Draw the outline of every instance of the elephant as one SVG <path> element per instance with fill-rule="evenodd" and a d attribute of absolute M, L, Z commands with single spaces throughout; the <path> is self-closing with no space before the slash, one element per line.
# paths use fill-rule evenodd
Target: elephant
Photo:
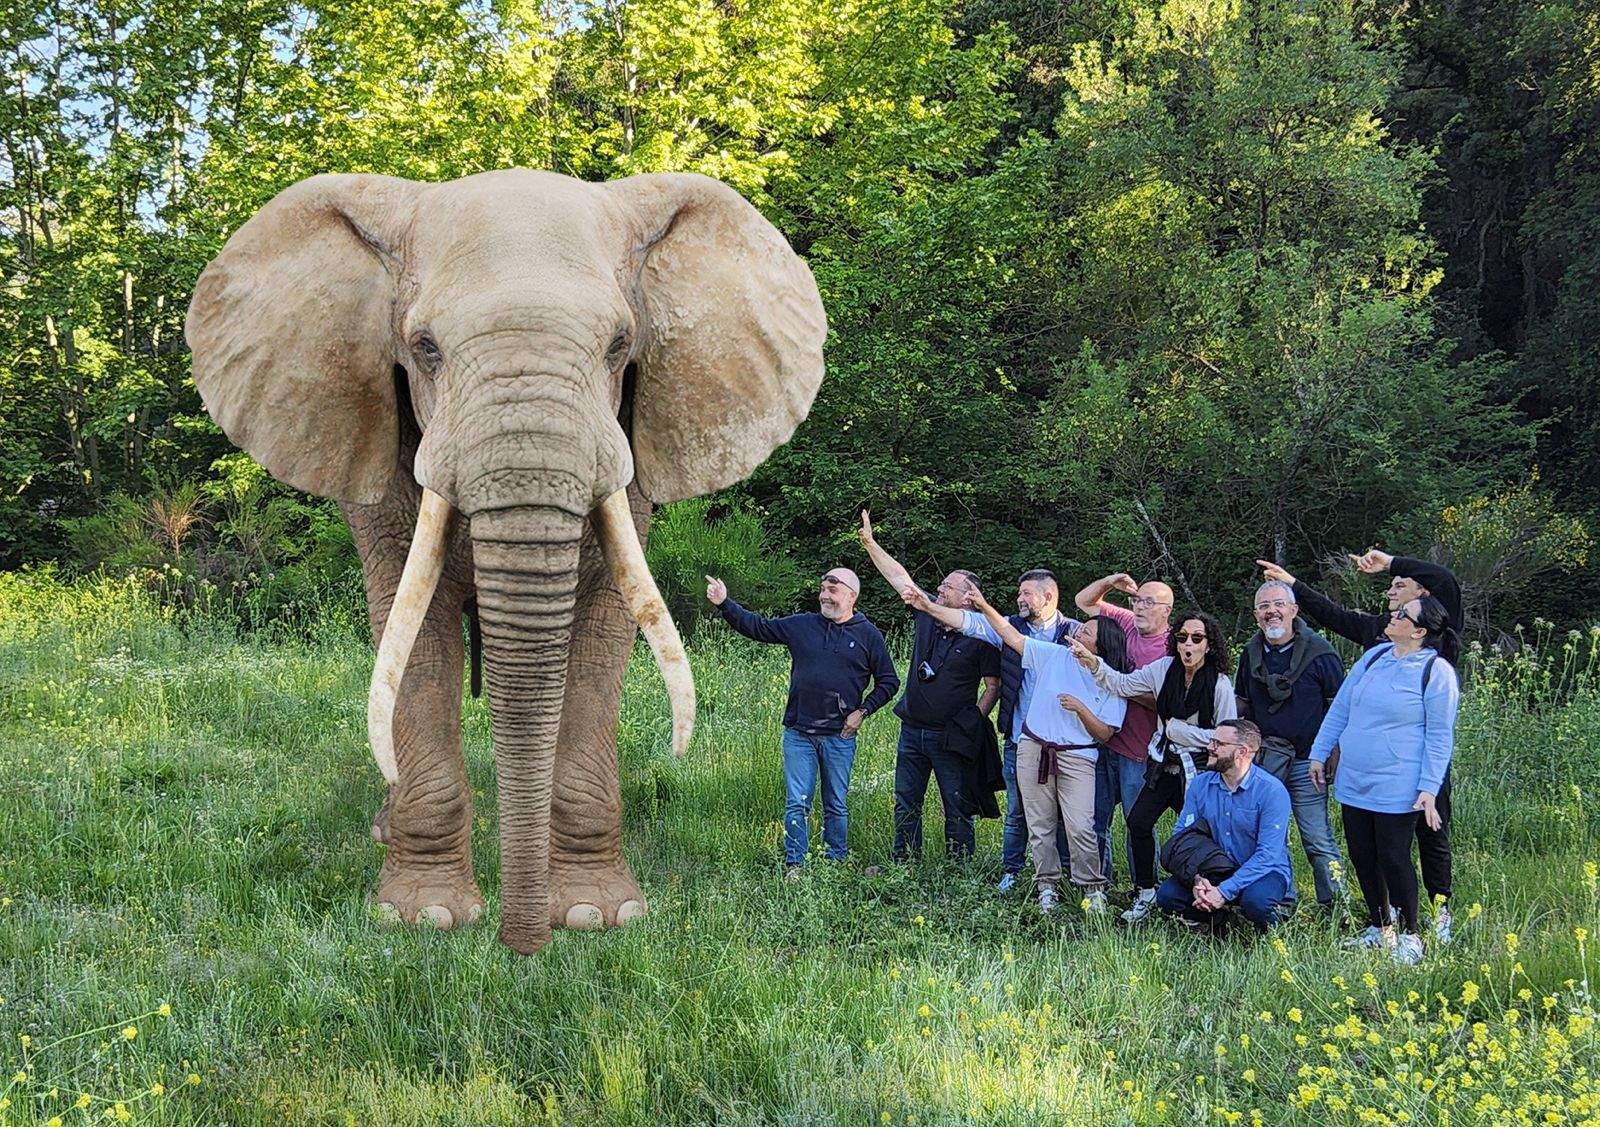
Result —
<path fill-rule="evenodd" d="M 372 174 L 320 174 L 285 188 L 241 226 L 199 276 L 185 322 L 198 394 L 225 434 L 286 485 L 337 501 L 360 555 L 376 654 L 369 704 L 369 740 L 389 788 L 372 830 L 387 846 L 373 901 L 399 920 L 450 929 L 478 919 L 485 905 L 469 856 L 474 808 L 462 751 L 463 616 L 475 604 L 491 718 L 501 863 L 500 942 L 527 955 L 549 942 L 553 927 L 602 928 L 642 917 L 648 905 L 623 855 L 616 736 L 623 673 L 638 630 L 643 630 L 669 689 L 676 754 L 690 742 L 695 693 L 684 647 L 646 564 L 642 548 L 653 506 L 722 489 L 750 475 L 806 418 L 822 378 L 826 317 L 812 272 L 781 233 L 733 188 L 703 175 L 655 173 L 598 183 L 516 167 L 434 184 Z"/>

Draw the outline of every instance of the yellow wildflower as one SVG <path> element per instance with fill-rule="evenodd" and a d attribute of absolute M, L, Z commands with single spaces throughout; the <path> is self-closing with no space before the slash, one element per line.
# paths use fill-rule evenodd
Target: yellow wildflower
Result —
<path fill-rule="evenodd" d="M 1289 1010 L 1287 1015 L 1290 1021 L 1297 1024 L 1301 1023 L 1303 1016 L 1302 1011 L 1297 1007 L 1293 1007 Z"/>
<path fill-rule="evenodd" d="M 132 1042 L 138 1035 L 138 1030 L 136 1026 L 131 1025 L 124 1028 L 121 1035 L 126 1040 Z"/>
<path fill-rule="evenodd" d="M 172 1010 L 170 1003 L 163 1002 L 158 1009 L 158 1015 L 164 1018 L 171 1016 Z"/>
<path fill-rule="evenodd" d="M 1461 1003 L 1469 1005 L 1478 1000 L 1480 992 L 1477 984 L 1473 980 L 1468 980 L 1463 983 L 1461 995 Z"/>

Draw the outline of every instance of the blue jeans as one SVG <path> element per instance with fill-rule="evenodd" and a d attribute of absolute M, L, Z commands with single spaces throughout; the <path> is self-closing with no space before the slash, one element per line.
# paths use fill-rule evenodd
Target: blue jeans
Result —
<path fill-rule="evenodd" d="M 1339 860 L 1339 853 L 1335 845 L 1329 816 L 1327 791 L 1318 794 L 1310 779 L 1308 758 L 1298 758 L 1292 765 L 1288 787 L 1291 799 L 1293 816 L 1298 827 L 1304 851 L 1313 871 L 1317 901 L 1321 906 L 1332 907 L 1337 897 L 1342 900 L 1344 891 L 1342 883 L 1335 881 L 1331 871 L 1331 863 Z"/>
<path fill-rule="evenodd" d="M 1101 859 L 1101 869 L 1108 886 L 1115 883 L 1111 852 L 1111 823 L 1113 811 L 1120 802 L 1125 822 L 1143 786 L 1146 764 L 1134 762 L 1102 746 L 1096 764 L 1094 826 Z M 1129 879 L 1135 871 L 1131 836 L 1125 842 Z"/>
<path fill-rule="evenodd" d="M 897 860 L 921 854 L 923 839 L 922 829 L 924 801 L 930 773 L 936 778 L 943 809 L 945 842 L 950 857 L 970 856 L 974 849 L 973 816 L 960 810 L 964 761 L 954 753 L 943 749 L 943 732 L 916 727 L 902 723 L 896 759 L 894 795 L 894 833 L 892 856 Z"/>
<path fill-rule="evenodd" d="M 1288 896 L 1288 886 L 1282 876 L 1274 873 L 1262 877 L 1244 888 L 1220 912 L 1225 913 L 1235 909 L 1259 930 L 1267 930 L 1293 910 L 1294 900 Z M 1204 923 L 1220 923 L 1219 914 L 1196 909 L 1193 904 L 1193 892 L 1174 877 L 1170 877 L 1157 888 L 1156 899 L 1158 907 L 1167 913 L 1180 915 L 1187 919 Z"/>
<path fill-rule="evenodd" d="M 823 820 L 823 835 L 828 859 L 841 860 L 846 856 L 848 820 L 846 799 L 856 746 L 856 738 L 837 735 L 809 735 L 785 727 L 782 739 L 783 760 L 786 790 L 784 862 L 791 864 L 803 863 L 809 846 L 809 817 L 819 775 L 821 780 Z"/>
<path fill-rule="evenodd" d="M 1005 873 L 1016 874 L 1022 871 L 1028 855 L 1029 834 L 1016 775 L 1017 744 L 1007 737 L 1004 744 L 1002 763 L 1007 799 L 1002 836 L 1002 866 Z M 1058 819 L 1056 833 L 1058 855 L 1065 866 L 1069 855 L 1065 828 Z"/>

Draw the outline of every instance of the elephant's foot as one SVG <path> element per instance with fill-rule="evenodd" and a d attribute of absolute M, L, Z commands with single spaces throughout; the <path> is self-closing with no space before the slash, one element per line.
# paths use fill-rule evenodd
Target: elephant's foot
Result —
<path fill-rule="evenodd" d="M 619 857 L 615 862 L 603 865 L 566 861 L 551 857 L 549 877 L 551 926 L 585 930 L 624 925 L 645 916 L 647 910 L 646 901 L 626 862 Z"/>
<path fill-rule="evenodd" d="M 484 899 L 469 868 L 437 867 L 406 867 L 386 860 L 373 901 L 379 914 L 394 921 L 435 927 L 444 930 L 465 926 L 476 921 L 484 911 Z"/>

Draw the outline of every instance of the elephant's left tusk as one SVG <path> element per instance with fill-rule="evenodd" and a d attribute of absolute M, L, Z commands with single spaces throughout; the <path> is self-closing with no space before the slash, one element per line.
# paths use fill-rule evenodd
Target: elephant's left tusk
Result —
<path fill-rule="evenodd" d="M 450 504 L 427 488 L 423 490 L 416 528 L 396 594 L 386 620 L 371 681 L 368 714 L 369 740 L 380 771 L 391 786 L 398 781 L 397 761 L 393 740 L 393 720 L 399 688 L 414 644 L 442 572 L 452 511 Z"/>
<path fill-rule="evenodd" d="M 693 677 L 683 643 L 645 560 L 625 489 L 607 496 L 592 516 L 615 582 L 649 643 L 666 684 L 673 713 L 673 753 L 681 756 L 689 744 L 693 730 L 696 704 Z"/>

